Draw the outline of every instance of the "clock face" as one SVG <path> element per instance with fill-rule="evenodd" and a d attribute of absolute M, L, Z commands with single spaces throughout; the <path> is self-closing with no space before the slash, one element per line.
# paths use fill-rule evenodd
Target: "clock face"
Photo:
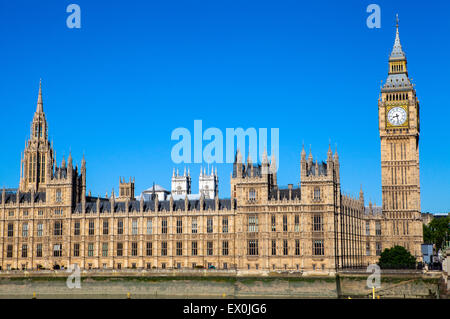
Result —
<path fill-rule="evenodd" d="M 401 107 L 394 107 L 388 112 L 387 116 L 388 120 L 391 125 L 398 126 L 404 124 L 407 118 L 407 114 L 405 109 Z"/>

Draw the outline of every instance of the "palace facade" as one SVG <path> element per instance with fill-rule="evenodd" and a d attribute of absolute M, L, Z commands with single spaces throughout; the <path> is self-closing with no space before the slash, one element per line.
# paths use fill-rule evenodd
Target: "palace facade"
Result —
<path fill-rule="evenodd" d="M 366 206 L 362 189 L 358 197 L 350 197 L 341 192 L 339 155 L 329 148 L 324 162 L 316 160 L 303 149 L 300 155 L 299 184 L 280 187 L 277 182 L 276 160 L 264 154 L 261 163 L 253 163 L 250 158 L 244 160 L 239 150 L 236 155 L 230 180 L 230 198 L 219 199 L 217 172 L 203 172 L 200 176 L 200 191 L 198 196 L 190 196 L 191 174 L 172 174 L 172 192 L 154 186 L 135 199 L 134 180 L 120 180 L 118 196 L 93 197 L 86 193 L 86 162 L 83 156 L 80 167 L 75 166 L 71 155 L 58 165 L 53 147 L 48 138 L 48 127 L 43 106 L 42 89 L 40 84 L 36 110 L 31 125 L 30 136 L 22 156 L 19 188 L 15 189 L 2 189 L 0 199 L 0 270 L 21 269 L 54 269 L 76 264 L 85 269 L 136 269 L 203 268 L 280 271 L 333 271 L 344 268 L 361 267 L 376 262 L 383 249 L 401 244 L 421 259 L 422 225 L 420 209 L 419 156 L 418 150 L 419 128 L 419 105 L 415 90 L 408 77 L 405 55 L 401 48 L 397 25 L 395 44 L 389 60 L 388 80 L 382 89 L 378 105 L 381 149 L 383 207 Z"/>

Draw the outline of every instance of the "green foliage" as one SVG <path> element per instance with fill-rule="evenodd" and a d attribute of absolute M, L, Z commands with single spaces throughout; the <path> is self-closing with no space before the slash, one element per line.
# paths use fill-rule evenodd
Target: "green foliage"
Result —
<path fill-rule="evenodd" d="M 416 262 L 416 258 L 407 250 L 401 246 L 395 246 L 391 248 L 386 248 L 381 254 L 378 264 L 382 269 L 415 269 Z"/>
<path fill-rule="evenodd" d="M 446 217 L 442 218 L 435 218 L 431 221 L 429 225 L 423 225 L 423 239 L 425 243 L 435 244 L 437 250 L 441 249 L 450 238 L 450 217 Z"/>

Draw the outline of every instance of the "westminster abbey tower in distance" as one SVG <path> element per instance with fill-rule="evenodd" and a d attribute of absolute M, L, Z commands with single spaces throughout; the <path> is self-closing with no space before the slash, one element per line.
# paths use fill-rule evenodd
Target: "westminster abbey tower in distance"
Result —
<path fill-rule="evenodd" d="M 401 48 L 398 26 L 394 46 L 389 59 L 389 72 L 378 102 L 382 181 L 382 206 L 365 205 L 363 191 L 355 198 L 341 193 L 340 164 L 337 150 L 328 149 L 325 162 L 315 159 L 303 149 L 300 156 L 299 186 L 278 187 L 276 161 L 264 154 L 261 163 L 253 163 L 250 158 L 244 159 L 238 150 L 236 154 L 230 181 L 230 198 L 219 198 L 217 172 L 206 172 L 201 177 L 201 183 L 208 185 L 196 196 L 190 194 L 191 173 L 171 177 L 178 187 L 170 192 L 154 185 L 151 191 L 136 198 L 134 192 L 134 180 L 120 180 L 118 196 L 94 197 L 86 193 L 86 162 L 83 156 L 80 167 L 75 165 L 71 155 L 58 164 L 49 136 L 40 84 L 36 110 L 31 125 L 30 135 L 21 158 L 20 183 L 17 189 L 2 189 L 0 197 L 0 271 L 13 270 L 59 269 L 76 263 L 83 269 L 187 269 L 198 268 L 235 269 L 249 271 L 282 271 L 333 272 L 339 269 L 361 267 L 377 262 L 382 250 L 397 245 L 403 246 L 421 260 L 422 226 L 420 207 L 419 156 L 419 104 L 414 87 L 409 80 L 405 53 Z M 179 180 L 187 183 L 184 192 Z"/>

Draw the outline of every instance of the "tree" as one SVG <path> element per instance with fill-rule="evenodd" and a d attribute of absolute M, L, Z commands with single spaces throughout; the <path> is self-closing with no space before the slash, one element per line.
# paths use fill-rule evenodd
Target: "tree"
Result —
<path fill-rule="evenodd" d="M 441 249 L 450 236 L 450 217 L 446 216 L 448 217 L 435 218 L 427 225 L 423 225 L 423 239 L 425 243 L 435 244 L 437 250 Z"/>
<path fill-rule="evenodd" d="M 382 269 L 415 269 L 416 262 L 416 258 L 407 250 L 401 246 L 395 246 L 391 248 L 386 248 L 381 254 L 378 264 Z"/>

